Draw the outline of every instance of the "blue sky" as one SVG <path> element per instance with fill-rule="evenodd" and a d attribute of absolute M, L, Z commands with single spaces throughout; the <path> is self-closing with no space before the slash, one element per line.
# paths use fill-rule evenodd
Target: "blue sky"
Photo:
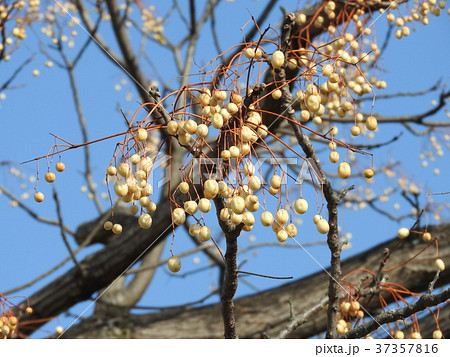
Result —
<path fill-rule="evenodd" d="M 15 53 L 10 62 L 0 64 L 0 83 L 24 60 L 32 54 L 36 54 L 32 62 L 18 77 L 15 83 L 19 88 L 5 92 L 7 98 L 0 102 L 0 115 L 4 136 L 0 143 L 0 161 L 10 161 L 13 165 L 3 165 L 0 169 L 0 184 L 19 197 L 24 191 L 32 194 L 33 186 L 27 178 L 36 175 L 36 166 L 33 162 L 22 166 L 18 163 L 46 154 L 53 141 L 49 131 L 73 143 L 81 143 L 81 135 L 69 89 L 67 73 L 55 67 L 44 67 L 45 58 L 39 52 L 35 36 L 30 34 L 25 46 Z M 9 198 L 0 195 L 3 229 L 1 240 L 0 259 L 8 269 L 0 277 L 0 291 L 4 291 L 27 282 L 48 270 L 68 255 L 57 227 L 36 222 L 19 207 L 11 207 Z M 401 40 L 392 39 L 380 62 L 385 71 L 382 76 L 389 84 L 384 93 L 395 93 L 399 91 L 418 91 L 431 87 L 439 79 L 448 84 L 448 59 L 450 55 L 450 45 L 444 40 L 450 29 L 449 16 L 445 12 L 438 18 L 432 17 L 429 26 L 416 25 L 418 31 Z M 132 113 L 138 108 L 136 93 L 129 102 L 125 98 L 128 91 L 135 93 L 130 79 L 106 58 L 95 45 L 91 44 L 87 53 L 75 70 L 90 139 L 103 137 L 125 130 L 124 120 L 116 108 Z M 400 161 L 396 169 L 410 179 L 424 184 L 434 192 L 449 192 L 447 177 L 450 173 L 446 148 L 443 155 L 423 168 L 419 155 L 430 150 L 431 146 L 426 136 L 421 138 L 414 137 L 398 124 L 382 125 L 373 142 L 383 142 L 403 132 L 402 138 L 387 148 L 372 150 L 376 167 L 393 159 Z M 320 269 L 317 263 L 328 266 L 329 254 L 323 244 L 307 250 L 317 261 L 312 260 L 301 248 L 262 248 L 243 254 L 240 258 L 242 269 L 268 275 L 301 277 Z M 178 278 L 163 267 L 157 274 L 139 306 L 168 306 L 196 300 L 206 295 L 211 287 L 217 287 L 218 271 L 208 269 L 183 279 Z M 86 184 L 81 173 L 83 169 L 83 151 L 81 149 L 63 154 L 62 160 L 67 167 L 53 185 L 57 188 L 61 201 L 64 223 L 75 230 L 78 225 L 97 216 L 95 206 L 80 189 Z M 344 258 L 394 236 L 399 227 L 412 225 L 411 219 L 396 223 L 367 209 L 361 210 L 346 209 L 341 211 L 340 223 L 343 232 L 352 234 L 352 249 L 342 253 Z M 221 3 L 216 18 L 222 48 L 227 48 L 242 41 L 242 28 L 249 20 L 251 15 L 257 17 L 264 5 L 264 1 Z M 418 98 L 397 100 L 376 100 L 374 112 L 386 115 L 414 114 L 432 108 L 431 100 L 437 99 L 438 91 Z M 92 167 L 99 192 L 106 191 L 102 181 L 115 146 L 115 139 L 91 145 Z M 154 43 L 149 49 L 152 59 L 171 85 L 175 86 L 178 80 L 169 53 Z M 23 202 L 41 216 L 56 219 L 55 206 L 51 199 L 51 186 L 41 179 L 38 188 L 46 194 L 46 202 L 38 205 L 29 198 Z M 241 282 L 238 291 L 239 296 L 278 285 L 279 281 L 245 276 L 246 283 Z M 303 218 L 298 241 L 303 244 L 322 239 L 310 222 L 316 212 L 312 209 Z M 195 63 L 205 64 L 214 53 L 208 23 L 200 38 L 202 45 L 195 55 Z M 206 255 L 196 253 L 183 259 L 183 273 L 208 265 Z M 239 239 L 242 247 L 249 246 L 251 235 L 256 237 L 255 243 L 276 240 L 259 226 Z M 70 268 L 70 262 L 55 273 L 16 295 L 28 296 Z M 392 213 L 405 213 L 410 209 L 405 201 L 393 196 L 383 207 Z M 195 247 L 185 235 L 177 235 L 174 248 L 178 252 Z M 374 179 L 378 191 L 395 184 L 398 177 L 390 180 L 381 174 Z M 179 31 L 175 19 L 170 19 L 165 25 L 165 34 L 170 38 L 177 38 Z M 71 318 L 60 317 L 43 328 L 51 333 L 58 323 L 65 327 L 72 322 Z M 376 23 L 378 36 L 382 39 L 387 25 L 383 18 Z M 275 10 L 272 17 L 262 27 L 269 23 L 274 27 L 280 23 L 279 11 Z M 71 311 L 76 313 L 85 309 L 90 302 L 83 302 Z M 77 44 L 82 43 L 87 35 L 78 28 Z M 25 175 L 23 179 L 10 174 L 11 166 Z M 289 10 L 296 7 L 297 1 L 283 3 Z M 45 160 L 39 163 L 41 175 L 47 170 Z M 348 179 L 349 184 L 363 184 L 363 179 Z M 437 202 L 448 201 L 448 196 L 434 196 Z M 448 208 L 441 213 L 443 220 L 449 220 Z M 38 78 L 31 75 L 34 68 L 41 70 Z M 361 165 L 370 165 L 370 158 L 362 158 Z M 159 14 L 165 14 L 164 5 L 157 5 Z M 445 113 L 441 112 L 435 119 L 446 120 Z M 314 203 L 313 192 L 303 192 Z M 86 250 L 83 256 L 99 248 L 94 246 Z M 170 256 L 168 244 L 164 253 L 165 258 Z M 432 174 L 435 167 L 440 169 L 440 175 Z M 102 200 L 105 209 L 109 206 L 108 200 Z M 399 211 L 394 208 L 395 202 L 400 204 Z M 106 31 L 105 38 L 109 40 L 111 34 Z M 206 302 L 217 302 L 216 296 Z M 121 89 L 113 88 L 120 83 Z M 436 222 L 430 216 L 430 223 Z M 36 335 L 45 336 L 45 332 Z"/>

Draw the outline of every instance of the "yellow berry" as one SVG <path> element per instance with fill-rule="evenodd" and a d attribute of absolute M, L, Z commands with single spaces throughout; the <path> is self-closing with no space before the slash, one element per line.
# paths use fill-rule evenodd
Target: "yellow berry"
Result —
<path fill-rule="evenodd" d="M 179 208 L 175 208 L 172 213 L 172 221 L 177 225 L 182 225 L 186 221 L 186 217 L 184 209 L 177 207 Z"/>
<path fill-rule="evenodd" d="M 107 173 L 109 176 L 113 176 L 117 174 L 117 170 L 115 166 L 109 166 L 107 169 Z"/>
<path fill-rule="evenodd" d="M 364 172 L 364 174 L 365 178 L 369 179 L 373 177 L 374 176 L 374 172 L 373 170 L 369 168 L 370 169 L 366 169 Z"/>
<path fill-rule="evenodd" d="M 346 162 L 341 162 L 338 167 L 338 174 L 340 178 L 345 179 L 349 178 L 351 174 L 351 170 L 350 165 Z"/>
<path fill-rule="evenodd" d="M 266 211 L 262 213 L 260 218 L 263 226 L 268 227 L 272 225 L 274 220 L 273 217 L 272 213 L 268 211 Z"/>
<path fill-rule="evenodd" d="M 297 234 L 297 227 L 293 224 L 291 223 L 287 225 L 285 229 L 289 237 L 295 237 Z"/>
<path fill-rule="evenodd" d="M 438 259 L 435 260 L 435 266 L 440 272 L 441 270 L 441 272 L 445 270 L 445 262 L 444 264 L 443 260 L 438 258 Z"/>
<path fill-rule="evenodd" d="M 39 203 L 43 201 L 44 199 L 44 194 L 41 192 L 36 192 L 34 195 L 34 200 Z"/>
<path fill-rule="evenodd" d="M 431 234 L 428 232 L 424 232 L 422 238 L 425 242 L 427 242 L 431 240 L 432 238 Z"/>
<path fill-rule="evenodd" d="M 113 226 L 113 223 L 110 221 L 106 221 L 104 224 L 104 229 L 107 230 L 111 230 Z"/>
<path fill-rule="evenodd" d="M 272 54 L 271 61 L 272 67 L 276 69 L 282 67 L 284 63 L 285 59 L 284 53 L 281 51 L 277 50 Z"/>
<path fill-rule="evenodd" d="M 183 193 L 187 193 L 189 190 L 189 184 L 186 182 L 181 182 L 179 186 L 179 190 Z"/>
<path fill-rule="evenodd" d="M 280 242 L 285 242 L 287 240 L 288 236 L 288 233 L 284 230 L 283 229 L 279 230 L 276 234 L 277 236 L 277 240 Z"/>
<path fill-rule="evenodd" d="M 212 179 L 209 179 L 205 181 L 203 187 L 205 197 L 209 199 L 212 199 L 218 194 L 219 190 L 218 182 L 217 181 Z"/>
<path fill-rule="evenodd" d="M 323 66 L 321 71 L 323 76 L 328 77 L 333 73 L 333 66 L 331 64 L 327 64 Z"/>
<path fill-rule="evenodd" d="M 190 235 L 194 237 L 195 237 L 199 234 L 200 230 L 200 226 L 197 224 L 193 224 L 189 226 L 189 235 Z"/>
<path fill-rule="evenodd" d="M 294 209 L 296 213 L 300 214 L 304 214 L 308 209 L 308 203 L 305 199 L 299 198 L 301 199 L 297 199 L 294 203 Z"/>
<path fill-rule="evenodd" d="M 432 336 L 433 339 L 442 339 L 443 335 L 441 330 L 434 330 Z"/>
<path fill-rule="evenodd" d="M 254 215 L 250 212 L 244 212 L 242 216 L 242 222 L 247 226 L 253 226 L 255 222 L 255 220 Z"/>
<path fill-rule="evenodd" d="M 196 131 L 197 136 L 203 138 L 207 136 L 209 130 L 207 126 L 205 124 L 201 124 L 197 126 Z"/>
<path fill-rule="evenodd" d="M 132 215 L 134 215 L 138 213 L 139 209 L 137 205 L 134 204 L 130 206 L 129 209 L 129 213 Z"/>
<path fill-rule="evenodd" d="M 339 161 L 340 156 L 338 152 L 336 151 L 332 151 L 331 153 L 330 151 L 329 158 L 330 162 L 335 163 Z"/>
<path fill-rule="evenodd" d="M 286 224 L 289 219 L 289 215 L 287 211 L 285 209 L 281 209 L 276 212 L 275 218 L 278 223 L 282 225 Z"/>
<path fill-rule="evenodd" d="M 352 136 L 356 136 L 360 135 L 361 131 L 362 130 L 358 127 L 360 126 L 354 125 L 351 129 L 351 134 Z"/>
<path fill-rule="evenodd" d="M 141 228 L 146 229 L 150 228 L 152 224 L 152 217 L 148 214 L 146 213 L 142 213 L 139 217 L 138 219 L 138 223 Z"/>
<path fill-rule="evenodd" d="M 123 230 L 122 225 L 118 224 L 114 224 L 112 227 L 112 232 L 115 234 L 120 234 L 122 231 Z"/>
<path fill-rule="evenodd" d="M 170 135 L 175 135 L 178 131 L 178 123 L 174 120 L 170 120 L 167 125 L 167 130 Z"/>
<path fill-rule="evenodd" d="M 142 142 L 146 140 L 148 138 L 148 134 L 146 130 L 142 128 L 139 128 L 137 131 L 136 136 L 138 141 Z"/>
<path fill-rule="evenodd" d="M 176 256 L 173 256 L 169 258 L 168 263 L 168 267 L 171 272 L 178 272 L 181 268 L 181 262 L 180 258 Z"/>
<path fill-rule="evenodd" d="M 231 207 L 232 211 L 236 214 L 242 214 L 245 210 L 245 202 L 244 198 L 240 196 L 237 196 L 231 199 Z"/>
<path fill-rule="evenodd" d="M 397 233 L 398 238 L 403 239 L 408 237 L 410 232 L 408 228 L 403 228 L 405 227 L 401 228 L 400 228 Z"/>
<path fill-rule="evenodd" d="M 366 120 L 366 128 L 371 131 L 372 131 L 376 130 L 377 126 L 377 119 L 373 116 L 369 116 Z"/>
<path fill-rule="evenodd" d="M 271 187 L 278 190 L 281 186 L 281 177 L 278 175 L 273 175 L 270 180 L 270 183 Z"/>
<path fill-rule="evenodd" d="M 47 173 L 46 173 L 44 177 L 45 181 L 51 183 L 55 181 L 56 177 L 54 173 L 53 172 L 49 172 Z"/>
<path fill-rule="evenodd" d="M 211 203 L 209 199 L 205 198 L 201 198 L 203 199 L 200 199 L 198 204 L 198 208 L 202 213 L 206 213 L 210 211 L 211 207 Z"/>
<path fill-rule="evenodd" d="M 209 227 L 207 226 L 202 226 L 199 231 L 199 235 L 198 237 L 201 242 L 205 242 L 209 240 L 211 237 L 211 231 Z"/>
<path fill-rule="evenodd" d="M 317 222 L 316 227 L 319 233 L 324 234 L 328 233 L 330 228 L 328 222 L 323 218 L 322 218 Z"/>
<path fill-rule="evenodd" d="M 61 162 L 58 162 L 55 166 L 56 171 L 59 172 L 63 172 L 65 169 L 65 164 Z"/>
<path fill-rule="evenodd" d="M 281 98 L 282 94 L 282 91 L 279 89 L 275 89 L 277 90 L 273 91 L 271 95 L 273 99 L 277 100 Z"/>
<path fill-rule="evenodd" d="M 126 163 L 121 163 L 118 168 L 118 170 L 117 170 L 120 175 L 125 178 L 129 175 L 130 169 L 129 165 Z"/>
<path fill-rule="evenodd" d="M 128 192 L 128 183 L 122 180 L 119 180 L 115 182 L 114 186 L 114 190 L 117 196 L 122 197 L 124 197 Z"/>
<path fill-rule="evenodd" d="M 194 201 L 186 201 L 184 204 L 184 208 L 187 214 L 188 213 L 190 215 L 194 215 L 197 211 L 198 210 L 198 206 L 196 202 Z"/>

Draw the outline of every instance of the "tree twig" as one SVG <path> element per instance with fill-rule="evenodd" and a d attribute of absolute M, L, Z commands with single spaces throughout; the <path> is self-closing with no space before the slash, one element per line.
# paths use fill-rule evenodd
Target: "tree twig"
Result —
<path fill-rule="evenodd" d="M 404 319 L 412 315 L 429 307 L 437 306 L 450 298 L 450 288 L 447 288 L 446 290 L 440 293 L 433 295 L 427 293 L 421 296 L 418 301 L 401 308 L 380 314 L 364 324 L 353 329 L 338 338 L 345 339 L 354 339 L 363 337 L 376 330 L 382 325 Z"/>

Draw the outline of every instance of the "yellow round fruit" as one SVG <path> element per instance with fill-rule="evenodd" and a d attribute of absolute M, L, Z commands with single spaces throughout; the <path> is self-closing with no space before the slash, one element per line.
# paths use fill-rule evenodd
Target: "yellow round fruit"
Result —
<path fill-rule="evenodd" d="M 443 260 L 438 258 L 438 259 L 435 260 L 435 266 L 440 272 L 441 270 L 441 272 L 445 270 L 445 262 L 444 264 Z"/>
<path fill-rule="evenodd" d="M 54 173 L 53 172 L 49 172 L 45 174 L 44 178 L 46 182 L 51 183 L 55 181 L 56 177 Z"/>
<path fill-rule="evenodd" d="M 196 131 L 197 136 L 203 138 L 207 136 L 209 130 L 207 126 L 205 124 L 201 124 L 197 126 Z"/>
<path fill-rule="evenodd" d="M 186 182 L 181 182 L 179 186 L 179 188 L 180 192 L 185 193 L 187 193 L 189 190 L 189 184 Z"/>
<path fill-rule="evenodd" d="M 338 167 L 338 174 L 340 178 L 345 179 L 349 178 L 351 175 L 351 170 L 350 165 L 346 162 L 341 162 Z"/>
<path fill-rule="evenodd" d="M 184 123 L 183 128 L 187 133 L 192 134 L 196 133 L 197 125 L 198 124 L 194 121 L 195 120 L 189 119 Z"/>
<path fill-rule="evenodd" d="M 138 213 L 139 209 L 140 208 L 136 205 L 134 204 L 130 206 L 129 209 L 129 213 L 132 215 L 134 215 Z"/>
<path fill-rule="evenodd" d="M 107 230 L 111 230 L 113 226 L 113 223 L 110 221 L 106 221 L 104 224 L 104 229 Z"/>
<path fill-rule="evenodd" d="M 282 94 L 282 91 L 279 89 L 275 89 L 277 90 L 273 91 L 271 95 L 273 99 L 277 100 L 281 98 Z"/>
<path fill-rule="evenodd" d="M 122 180 L 119 180 L 115 182 L 114 186 L 114 190 L 117 196 L 122 197 L 124 197 L 128 192 L 128 183 Z"/>
<path fill-rule="evenodd" d="M 209 199 L 205 198 L 201 198 L 203 199 L 200 199 L 198 204 L 198 208 L 202 213 L 206 213 L 210 211 L 211 207 L 211 203 Z"/>
<path fill-rule="evenodd" d="M 245 210 L 245 202 L 244 198 L 240 196 L 237 196 L 231 199 L 231 207 L 232 211 L 236 214 L 242 214 Z"/>
<path fill-rule="evenodd" d="M 367 168 L 364 172 L 364 177 L 368 179 L 372 178 L 374 176 L 374 172 L 373 170 L 369 168 L 368 170 Z"/>
<path fill-rule="evenodd" d="M 112 232 L 115 234 L 119 234 L 121 233 L 123 229 L 122 225 L 118 224 L 114 224 L 112 228 Z"/>
<path fill-rule="evenodd" d="M 170 120 L 167 125 L 167 130 L 170 135 L 175 135 L 178 131 L 178 123 L 174 120 Z"/>
<path fill-rule="evenodd" d="M 260 189 L 261 187 L 261 181 L 259 177 L 255 176 L 250 176 L 250 178 L 248 184 L 251 190 L 256 191 Z"/>
<path fill-rule="evenodd" d="M 219 190 L 218 182 L 217 181 L 212 179 L 209 179 L 205 181 L 203 187 L 205 197 L 209 199 L 212 199 L 218 194 Z"/>
<path fill-rule="evenodd" d="M 423 241 L 428 242 L 432 239 L 432 237 L 430 233 L 428 232 L 424 232 L 422 237 Z"/>
<path fill-rule="evenodd" d="M 276 69 L 282 67 L 284 63 L 285 59 L 284 53 L 281 51 L 277 50 L 272 54 L 271 61 L 272 67 Z"/>
<path fill-rule="evenodd" d="M 373 116 L 369 116 L 366 120 L 366 128 L 371 131 L 372 131 L 376 130 L 377 126 L 377 119 Z"/>
<path fill-rule="evenodd" d="M 55 166 L 56 171 L 59 172 L 63 172 L 65 169 L 65 164 L 61 162 L 58 162 Z"/>
<path fill-rule="evenodd" d="M 297 228 L 294 224 L 290 223 L 285 227 L 286 231 L 287 232 L 289 237 L 295 237 L 297 234 Z"/>
<path fill-rule="evenodd" d="M 202 226 L 199 231 L 199 235 L 198 237 L 201 242 L 205 242 L 209 240 L 211 237 L 211 231 L 209 227 L 207 226 Z"/>
<path fill-rule="evenodd" d="M 278 223 L 282 225 L 286 224 L 289 219 L 289 215 L 287 211 L 284 209 L 279 209 L 276 213 L 275 218 Z"/>
<path fill-rule="evenodd" d="M 137 140 L 141 142 L 147 140 L 148 136 L 148 134 L 146 130 L 142 128 L 139 128 L 136 133 Z"/>
<path fill-rule="evenodd" d="M 194 237 L 198 235 L 200 231 L 201 227 L 197 224 L 193 224 L 189 226 L 189 235 L 193 236 Z"/>
<path fill-rule="evenodd" d="M 280 242 L 284 242 L 286 241 L 288 237 L 288 233 L 284 230 L 282 229 L 277 232 L 277 240 Z"/>
<path fill-rule="evenodd" d="M 270 183 L 271 187 L 277 190 L 278 190 L 281 186 L 282 181 L 280 176 L 278 175 L 273 175 L 270 180 Z"/>
<path fill-rule="evenodd" d="M 121 163 L 118 168 L 118 170 L 117 170 L 120 175 L 125 178 L 129 175 L 130 169 L 129 165 L 126 163 Z"/>
<path fill-rule="evenodd" d="M 255 222 L 255 220 L 254 215 L 250 212 L 245 212 L 242 216 L 242 222 L 247 226 L 253 226 Z"/>
<path fill-rule="evenodd" d="M 361 131 L 362 130 L 358 127 L 360 126 L 354 125 L 351 129 L 351 134 L 352 136 L 356 136 L 360 135 Z"/>
<path fill-rule="evenodd" d="M 179 207 L 177 208 L 175 208 L 172 213 L 172 221 L 177 225 L 183 225 L 186 220 L 186 215 L 184 209 L 183 209 Z"/>
<path fill-rule="evenodd" d="M 34 195 L 34 200 L 39 203 L 43 201 L 44 199 L 44 194 L 41 192 L 36 192 Z"/>
<path fill-rule="evenodd" d="M 168 263 L 168 267 L 170 271 L 175 273 L 176 272 L 180 271 L 181 267 L 181 262 L 180 258 L 176 256 L 173 256 L 169 258 Z"/>
<path fill-rule="evenodd" d="M 186 201 L 184 204 L 184 208 L 187 214 L 188 213 L 190 215 L 194 215 L 197 211 L 198 207 L 197 203 L 194 201 Z"/>
<path fill-rule="evenodd" d="M 109 166 L 107 169 L 107 173 L 109 176 L 113 176 L 117 174 L 117 170 L 115 166 Z"/>
<path fill-rule="evenodd" d="M 401 228 L 400 228 L 397 233 L 398 238 L 403 239 L 408 237 L 410 232 L 408 228 L 403 228 L 405 227 Z"/>
<path fill-rule="evenodd" d="M 324 234 L 328 233 L 330 228 L 328 223 L 328 221 L 322 218 L 317 222 L 316 227 L 319 233 Z"/>
<path fill-rule="evenodd" d="M 308 203 L 305 199 L 301 198 L 299 199 L 297 199 L 294 203 L 294 209 L 296 213 L 300 214 L 304 214 L 308 209 Z"/>
<path fill-rule="evenodd" d="M 336 151 L 331 151 L 329 155 L 329 159 L 331 163 L 335 163 L 339 161 L 340 156 L 338 152 Z"/>
<path fill-rule="evenodd" d="M 274 220 L 273 217 L 272 213 L 268 211 L 266 211 L 261 214 L 260 219 L 263 226 L 268 227 L 272 225 Z"/>
<path fill-rule="evenodd" d="M 138 223 L 141 228 L 146 229 L 150 228 L 152 224 L 152 218 L 149 214 L 145 213 L 144 213 L 140 215 L 138 219 Z"/>

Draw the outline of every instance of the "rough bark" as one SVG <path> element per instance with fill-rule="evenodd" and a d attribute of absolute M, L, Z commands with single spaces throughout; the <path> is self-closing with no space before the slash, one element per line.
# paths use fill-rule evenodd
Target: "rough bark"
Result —
<path fill-rule="evenodd" d="M 223 326 L 220 303 L 198 308 L 177 308 L 154 314 L 140 315 L 130 315 L 107 320 L 87 319 L 78 326 L 74 326 L 65 333 L 65 338 L 113 338 L 121 336 L 125 330 L 130 338 L 223 338 Z M 329 276 L 324 272 L 320 272 L 291 283 L 257 294 L 248 296 L 235 300 L 236 322 L 240 338 L 247 338 L 275 337 L 286 327 L 290 320 L 290 300 L 297 314 L 307 310 L 313 306 L 327 294 Z M 413 292 L 425 291 L 435 275 L 434 260 L 436 251 L 431 247 L 408 264 L 389 272 L 389 282 L 395 282 L 403 285 Z M 399 240 L 395 238 L 346 260 L 342 264 L 343 275 L 359 268 L 369 269 L 376 274 L 383 256 L 383 249 L 388 248 L 392 249 Z M 394 266 L 410 258 L 426 245 L 417 234 L 413 234 L 395 250 L 387 262 L 386 268 Z M 295 330 L 287 337 L 306 338 L 325 331 L 327 318 L 325 309 L 314 314 L 309 321 Z M 450 257 L 450 224 L 436 225 L 428 230 L 439 239 L 439 252 L 442 259 L 447 262 Z M 450 271 L 442 272 L 434 291 L 439 292 L 438 287 L 446 285 L 450 280 Z M 379 302 L 375 296 L 365 306 L 371 314 L 379 313 Z M 448 318 L 441 314 L 441 328 L 445 335 L 450 333 Z M 356 282 L 368 275 L 358 271 L 350 281 Z M 382 294 L 387 302 L 392 301 L 390 295 Z M 434 329 L 435 325 L 431 323 L 424 327 Z M 429 335 L 428 331 L 422 330 L 423 335 Z"/>

